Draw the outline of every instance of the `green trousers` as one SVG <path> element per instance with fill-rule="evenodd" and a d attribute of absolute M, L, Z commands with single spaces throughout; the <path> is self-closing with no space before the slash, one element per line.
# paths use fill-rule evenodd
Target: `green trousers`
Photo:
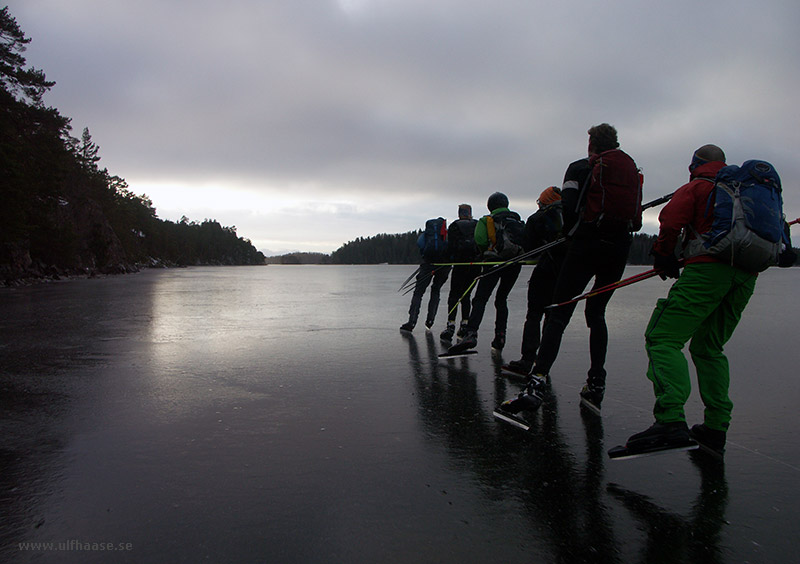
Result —
<path fill-rule="evenodd" d="M 654 413 L 657 422 L 685 421 L 684 406 L 691 392 L 691 383 L 688 364 L 682 349 L 690 340 L 689 351 L 696 370 L 700 395 L 705 407 L 704 422 L 711 429 L 726 430 L 729 425 L 733 406 L 728 393 L 730 380 L 728 360 L 723 353 L 723 348 L 732 335 L 754 290 L 757 276 L 722 263 L 695 263 L 686 266 L 665 299 L 659 299 L 645 332 L 646 349 L 649 360 L 647 377 L 652 381 L 656 398 Z"/>

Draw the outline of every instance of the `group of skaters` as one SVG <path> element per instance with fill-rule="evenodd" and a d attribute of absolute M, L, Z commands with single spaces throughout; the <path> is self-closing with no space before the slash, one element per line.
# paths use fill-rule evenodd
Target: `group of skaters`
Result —
<path fill-rule="evenodd" d="M 550 385 L 550 370 L 556 360 L 563 335 L 578 303 L 574 299 L 594 278 L 593 290 L 601 290 L 586 299 L 585 320 L 589 330 L 590 362 L 586 382 L 580 392 L 582 406 L 599 416 L 606 387 L 605 363 L 609 336 L 604 313 L 614 292 L 603 290 L 622 279 L 634 233 L 642 227 L 642 175 L 634 160 L 620 148 L 615 127 L 604 123 L 588 129 L 588 156 L 568 165 L 561 188 L 551 186 L 542 191 L 537 201 L 539 209 L 525 221 L 509 207 L 508 197 L 497 191 L 487 201 L 489 213 L 476 221 L 468 204 L 458 206 L 458 219 L 445 229 L 445 219 L 430 220 L 418 242 L 424 258 L 416 275 L 408 322 L 401 326 L 402 332 L 414 330 L 427 286 L 431 287 L 425 326 L 432 328 L 441 290 L 452 271 L 446 328 L 439 337 L 450 345 L 443 357 L 467 353 L 477 346 L 478 330 L 493 291 L 496 314 L 492 349 L 504 349 L 508 316 L 507 298 L 521 272 L 522 257 L 538 259 L 528 282 L 527 310 L 519 359 L 502 366 L 504 371 L 526 376 L 527 384 L 518 396 L 500 404 L 495 412 L 516 420 L 538 409 L 544 400 L 542 392 Z M 722 349 L 732 335 L 755 288 L 758 273 L 771 263 L 783 267 L 795 264 L 788 225 L 783 218 L 779 177 L 765 161 L 748 161 L 741 167 L 728 167 L 723 149 L 710 143 L 694 150 L 689 167 L 690 182 L 677 189 L 659 214 L 659 235 L 652 249 L 654 271 L 663 278 L 677 278 L 666 298 L 659 299 L 645 331 L 645 347 L 649 360 L 647 374 L 655 393 L 653 426 L 628 438 L 625 449 L 632 454 L 698 445 L 722 457 L 733 408 L 729 395 L 729 366 Z M 769 250 L 775 259 L 763 265 L 743 263 L 706 244 L 715 225 L 714 221 L 717 180 L 719 171 L 743 174 L 751 162 L 757 165 L 746 173 L 777 191 L 779 215 L 777 240 Z M 696 370 L 699 392 L 704 405 L 704 421 L 689 428 L 683 411 L 691 390 L 690 370 L 682 349 L 687 344 Z M 456 327 L 459 303 L 461 310 L 461 323 Z"/>

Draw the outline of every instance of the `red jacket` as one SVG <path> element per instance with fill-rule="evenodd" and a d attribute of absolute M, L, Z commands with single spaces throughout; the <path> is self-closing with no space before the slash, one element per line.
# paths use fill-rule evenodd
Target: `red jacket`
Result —
<path fill-rule="evenodd" d="M 673 252 L 684 229 L 688 239 L 694 239 L 694 233 L 704 233 L 710 230 L 713 222 L 713 207 L 708 207 L 708 199 L 714 184 L 714 179 L 717 173 L 726 163 L 715 161 L 701 165 L 690 173 L 690 182 L 680 187 L 662 210 L 659 216 L 660 228 L 657 241 L 654 246 L 654 253 L 662 255 L 667 255 Z M 687 260 L 687 263 L 704 262 L 719 262 L 709 255 L 700 255 Z"/>

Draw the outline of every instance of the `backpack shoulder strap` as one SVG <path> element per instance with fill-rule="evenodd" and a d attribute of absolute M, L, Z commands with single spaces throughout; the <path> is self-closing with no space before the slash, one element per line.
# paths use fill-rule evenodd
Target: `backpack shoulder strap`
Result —
<path fill-rule="evenodd" d="M 487 234 L 488 238 L 491 244 L 490 247 L 492 248 L 496 245 L 497 241 L 496 234 L 496 229 L 494 219 L 492 215 L 486 215 Z"/>
<path fill-rule="evenodd" d="M 715 199 L 713 187 L 712 190 L 709 194 L 706 205 L 706 208 L 704 213 L 704 217 L 707 217 L 709 215 L 710 211 L 713 207 L 712 203 Z M 714 185 L 716 185 L 716 178 L 700 177 L 696 178 L 700 180 L 705 180 L 712 183 Z"/>

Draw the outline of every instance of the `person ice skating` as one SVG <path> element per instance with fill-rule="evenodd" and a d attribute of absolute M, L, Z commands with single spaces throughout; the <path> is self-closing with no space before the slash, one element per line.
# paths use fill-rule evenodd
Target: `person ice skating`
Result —
<path fill-rule="evenodd" d="M 440 334 L 440 338 L 445 341 L 451 341 L 456 332 L 456 327 L 455 323 L 458 315 L 458 303 L 461 307 L 461 322 L 458 332 L 458 337 L 463 337 L 470 314 L 471 306 L 472 282 L 480 274 L 481 268 L 479 264 L 457 264 L 453 266 L 447 304 L 448 308 L 448 321 L 445 330 Z M 450 224 L 448 231 L 448 252 L 450 260 L 456 263 L 471 263 L 480 260 L 474 238 L 475 228 L 478 222 L 472 216 L 472 207 L 468 204 L 461 204 L 458 208 L 458 220 Z"/>
<path fill-rule="evenodd" d="M 535 360 L 540 341 L 540 325 L 545 314 L 545 307 L 551 303 L 556 281 L 565 255 L 566 245 L 561 243 L 541 254 L 528 282 L 527 311 L 521 348 L 522 357 L 503 366 L 504 370 L 522 375 L 528 375 Z M 561 190 L 554 185 L 545 189 L 540 195 L 537 201 L 539 208 L 526 222 L 526 251 L 534 250 L 561 237 L 563 225 Z"/>
<path fill-rule="evenodd" d="M 521 264 L 512 264 L 490 275 L 479 279 L 471 305 L 471 311 L 462 340 L 451 347 L 446 354 L 458 354 L 476 347 L 478 332 L 488 302 L 493 291 L 497 287 L 494 304 L 496 309 L 495 328 L 495 335 L 491 345 L 495 350 L 500 350 L 504 347 L 508 316 L 507 299 L 521 271 Z M 487 204 L 490 214 L 482 217 L 477 223 L 475 231 L 475 243 L 485 259 L 511 258 L 509 256 L 523 251 L 522 242 L 524 235 L 524 226 L 518 213 L 510 210 L 507 196 L 500 192 L 496 192 L 489 197 Z M 490 272 L 494 267 L 490 265 L 482 266 L 482 275 Z"/>
<path fill-rule="evenodd" d="M 655 448 L 677 448 L 693 439 L 707 450 L 723 456 L 733 406 L 728 394 L 730 378 L 729 365 L 722 348 L 731 337 L 755 288 L 757 273 L 731 265 L 729 261 L 698 251 L 698 235 L 711 231 L 714 215 L 707 206 L 717 173 L 725 166 L 725 154 L 717 145 L 700 146 L 694 153 L 689 168 L 691 181 L 678 189 L 659 215 L 660 231 L 653 248 L 654 266 L 663 277 L 677 278 L 665 299 L 659 299 L 645 332 L 645 346 L 649 360 L 647 376 L 652 382 L 655 395 L 654 424 L 646 430 L 631 436 L 626 445 L 629 451 L 644 451 Z M 682 350 L 686 343 L 696 371 L 698 387 L 704 407 L 704 421 L 688 429 L 683 408 L 691 391 L 689 366 Z M 785 221 L 783 232 L 785 250 L 780 254 L 779 266 L 790 266 L 796 261 Z M 685 266 L 681 274 L 675 250 L 682 232 L 684 236 L 683 247 Z"/>
<path fill-rule="evenodd" d="M 415 283 L 410 306 L 408 321 L 400 327 L 401 331 L 409 332 L 413 330 L 416 325 L 421 308 L 423 297 L 428 285 L 432 285 L 429 300 L 425 325 L 428 330 L 433 326 L 440 299 L 440 291 L 448 277 L 450 266 L 440 265 L 438 266 L 434 263 L 443 262 L 447 257 L 447 228 L 445 219 L 440 217 L 426 221 L 425 229 L 418 239 L 417 244 L 420 250 L 422 260 L 415 279 Z"/>
<path fill-rule="evenodd" d="M 565 223 L 564 232 L 571 235 L 553 296 L 553 303 L 562 303 L 581 293 L 592 278 L 596 289 L 620 280 L 625 268 L 633 232 L 641 228 L 642 181 L 634 159 L 619 148 L 616 128 L 606 123 L 589 128 L 588 158 L 573 162 L 567 169 L 562 190 L 562 202 Z M 613 290 L 590 298 L 586 301 L 585 319 L 590 331 L 589 344 L 591 364 L 586 384 L 580 392 L 582 404 L 598 414 L 604 396 L 606 376 L 605 363 L 608 339 L 605 312 Z M 513 412 L 542 402 L 538 396 L 532 400 L 525 395 L 536 395 L 536 390 L 547 385 L 551 368 L 557 358 L 562 337 L 577 304 L 573 303 L 552 309 L 545 322 L 538 353 L 526 391 L 519 398 L 505 402 L 500 408 Z"/>

